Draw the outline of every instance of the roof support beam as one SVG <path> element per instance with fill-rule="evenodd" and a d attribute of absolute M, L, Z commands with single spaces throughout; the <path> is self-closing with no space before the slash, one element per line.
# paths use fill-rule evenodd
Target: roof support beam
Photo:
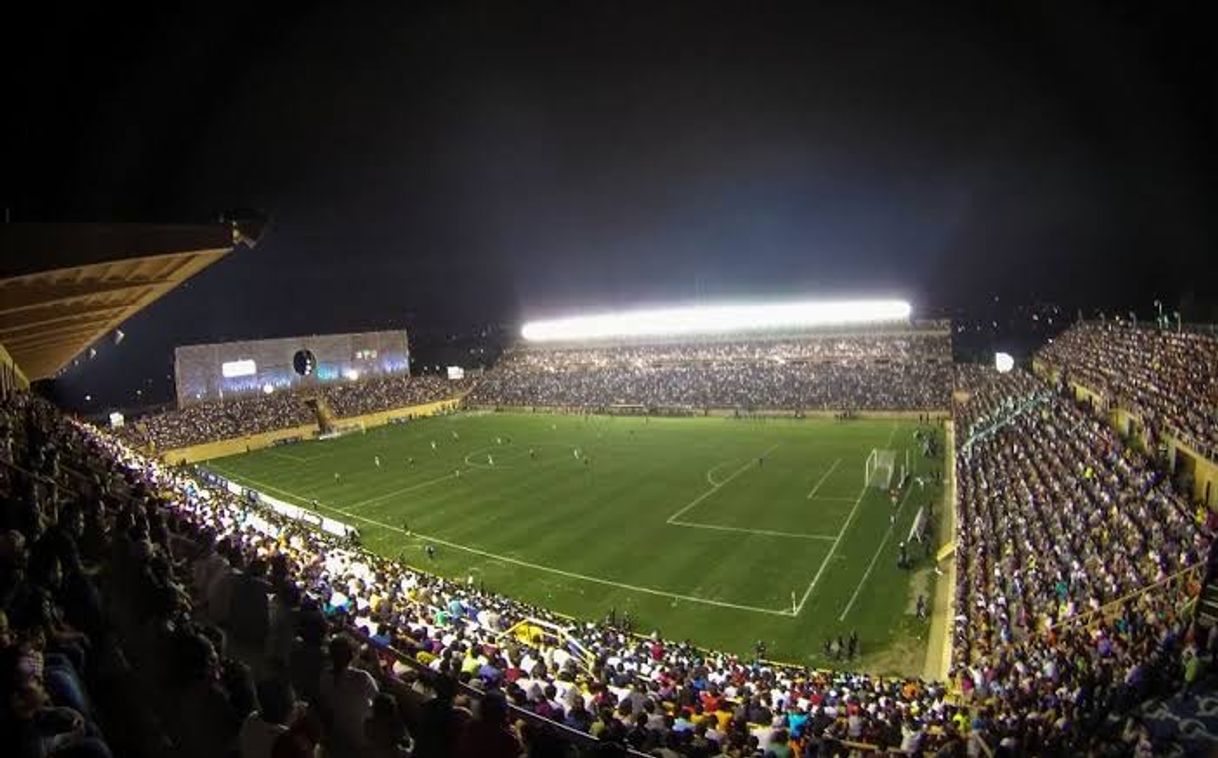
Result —
<path fill-rule="evenodd" d="M 7 319 L 0 315 L 0 342 L 6 342 L 11 336 L 34 330 L 39 330 L 49 325 L 67 322 L 96 325 L 96 323 L 132 307 L 135 303 L 121 303 L 111 306 L 75 311 L 56 316 L 26 321 L 14 319 Z"/>
<path fill-rule="evenodd" d="M 0 315 L 53 305 L 66 305 L 103 295 L 141 291 L 149 287 L 172 285 L 175 281 L 171 278 L 152 279 L 143 278 L 122 281 L 87 283 L 40 284 L 35 285 L 15 286 L 0 282 Z"/>

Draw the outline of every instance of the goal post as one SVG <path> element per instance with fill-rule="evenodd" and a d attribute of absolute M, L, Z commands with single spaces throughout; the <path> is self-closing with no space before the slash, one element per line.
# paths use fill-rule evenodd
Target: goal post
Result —
<path fill-rule="evenodd" d="M 896 452 L 891 449 L 872 449 L 865 462 L 865 486 L 883 489 L 890 489 L 896 462 Z"/>

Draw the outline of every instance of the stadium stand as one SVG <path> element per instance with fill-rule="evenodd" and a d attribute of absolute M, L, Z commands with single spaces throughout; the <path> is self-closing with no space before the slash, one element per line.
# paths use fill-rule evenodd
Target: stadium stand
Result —
<path fill-rule="evenodd" d="M 989 379 L 973 387 L 969 406 L 976 404 L 983 415 L 1004 404 L 1020 410 L 958 457 L 958 555 L 957 621 L 954 655 L 959 667 L 1005 659 L 1001 665 L 1043 669 L 1058 652 L 1043 642 L 1045 633 L 1056 634 L 1058 644 L 1096 652 L 1118 644 L 1119 636 L 1109 637 L 1104 645 L 1086 644 L 1061 626 L 1148 586 L 1160 584 L 1205 560 L 1211 537 L 1188 504 L 1139 452 L 1121 443 L 1114 430 L 1067 401 L 1053 396 L 1042 403 L 1025 402 L 1038 382 L 1024 372 L 1007 375 L 990 374 Z M 956 414 L 966 429 L 977 411 L 969 409 Z"/>
<path fill-rule="evenodd" d="M 623 746 L 657 755 L 841 754 L 882 749 L 1012 754 L 1146 753 L 1156 747 L 1134 717 L 1142 701 L 1180 689 L 1197 659 L 1211 661 L 1218 636 L 1193 621 L 1189 604 L 1199 591 L 1211 534 L 1159 474 L 1100 423 L 1023 372 L 1004 375 L 966 369 L 958 374 L 958 464 L 960 491 L 955 683 L 942 683 L 796 668 L 709 651 L 603 623 L 567 620 L 548 611 L 413 570 L 324 532 L 307 530 L 181 469 L 170 468 L 25 393 L 11 393 L 2 404 L 3 520 L 4 674 L 22 696 L 8 700 L 6 720 L 35 755 L 40 748 L 72 746 L 85 755 L 310 755 L 317 744 L 336 755 L 469 755 L 622 754 Z M 537 619 L 562 626 L 595 658 L 590 670 L 567 647 L 506 633 Z"/>
<path fill-rule="evenodd" d="M 706 340 L 696 342 L 522 346 L 506 354 L 470 394 L 469 402 L 482 405 L 602 408 L 614 405 L 633 405 L 651 408 L 782 410 L 923 410 L 947 408 L 952 379 L 950 330 L 933 325 L 923 329 L 869 333 L 829 333 L 812 331 L 797 335 Z"/>
<path fill-rule="evenodd" d="M 203 403 L 142 418 L 121 428 L 118 433 L 130 443 L 142 446 L 152 445 L 161 451 L 217 440 L 234 438 L 314 423 L 316 414 L 304 401 L 316 395 L 311 392 L 281 392 L 271 395 L 245 397 L 232 401 Z M 320 394 L 335 415 L 344 418 L 427 403 L 460 395 L 468 385 L 464 382 L 455 382 L 433 376 L 375 378 L 349 383 L 323 386 Z"/>
<path fill-rule="evenodd" d="M 1066 379 L 1076 379 L 1142 417 L 1153 438 L 1169 432 L 1180 437 L 1211 461 L 1218 461 L 1218 371 L 1218 336 L 1201 332 L 1161 330 L 1116 323 L 1081 323 L 1066 331 L 1037 354 L 1038 359 L 1049 367 L 1064 371 Z"/>

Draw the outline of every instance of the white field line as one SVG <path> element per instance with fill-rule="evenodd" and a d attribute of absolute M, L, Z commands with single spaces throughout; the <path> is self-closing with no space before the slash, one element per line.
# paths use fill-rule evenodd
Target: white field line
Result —
<path fill-rule="evenodd" d="M 821 578 L 853 520 L 862 501 L 870 488 L 864 485 L 854 503 L 845 523 L 839 532 L 817 571 L 794 610 L 794 614 L 798 615 Z"/>
<path fill-rule="evenodd" d="M 829 535 L 789 532 L 728 526 L 678 520 L 667 523 L 676 526 L 759 535 L 815 540 L 830 541 L 835 539 L 835 535 Z"/>
<path fill-rule="evenodd" d="M 348 508 L 353 509 L 362 508 L 369 505 L 416 490 L 420 489 L 451 479 L 458 478 L 458 474 L 455 472 L 411 485 L 351 504 Z"/>
<path fill-rule="evenodd" d="M 751 460 L 741 466 L 720 483 L 713 485 L 710 489 L 698 496 L 676 512 L 669 516 L 666 523 L 672 524 L 678 521 L 679 517 L 696 506 L 750 468 L 756 464 Z M 759 458 L 763 458 L 779 446 L 778 442 L 768 448 L 760 454 Z"/>
<path fill-rule="evenodd" d="M 896 518 L 892 520 L 883 538 L 845 608 L 839 617 L 839 622 L 844 620 L 849 613 L 870 575 L 886 544 L 894 531 L 901 512 L 913 490 L 910 485 L 898 506 L 896 513 Z"/>
<path fill-rule="evenodd" d="M 583 574 L 572 572 L 486 551 L 411 531 L 411 535 L 430 542 L 495 560 L 566 577 L 641 593 L 694 603 L 777 616 L 790 617 L 794 615 L 790 609 L 778 610 L 715 600 L 623 583 Z M 333 506 L 319 504 L 319 508 L 341 514 L 355 520 L 404 534 L 408 533 L 401 528 Z M 301 502 L 306 507 L 312 507 L 308 500 L 297 495 L 247 477 L 236 477 L 256 487 L 272 491 Z"/>
<path fill-rule="evenodd" d="M 307 463 L 313 459 L 299 457 L 287 453 L 271 450 L 267 453 L 273 457 L 290 460 L 297 463 Z"/>
<path fill-rule="evenodd" d="M 817 482 L 807 495 L 806 499 L 811 500 L 816 494 L 820 488 L 842 461 L 842 459 L 838 457 Z"/>
<path fill-rule="evenodd" d="M 712 475 L 714 472 L 733 461 L 729 460 L 716 465 L 706 471 L 706 480 L 712 487 L 721 485 Z"/>

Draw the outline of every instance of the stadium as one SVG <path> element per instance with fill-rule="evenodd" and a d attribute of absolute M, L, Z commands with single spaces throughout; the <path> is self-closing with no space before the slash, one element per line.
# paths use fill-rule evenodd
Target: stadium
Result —
<path fill-rule="evenodd" d="M 1218 754 L 1218 302 L 1213 287 L 1218 236 L 1218 44 L 1191 4 L 862 4 L 631 3 L 318 4 L 24 9 L 5 48 L 10 79 L 0 203 L 0 754 L 17 758 L 858 758 L 866 756 L 1194 756 Z"/>
<path fill-rule="evenodd" d="M 929 751 L 961 739 L 961 724 L 991 713 L 985 732 L 1051 753 L 1095 745 L 1124 728 L 1112 712 L 1163 694 L 1190 667 L 1218 613 L 1210 585 L 1216 442 L 1212 403 L 1218 343 L 1212 335 L 1157 325 L 1078 322 L 1036 352 L 1027 367 L 953 363 L 951 323 L 917 320 L 903 301 L 800 301 L 627 311 L 524 324 L 518 342 L 479 377 L 411 376 L 407 332 L 366 333 L 185 346 L 177 351 L 178 408 L 97 426 L 75 420 L 29 392 L 24 366 L 49 374 L 115 323 L 90 321 L 91 301 L 62 303 L 56 282 L 89 282 L 90 270 L 135 280 L 156 257 L 125 254 L 143 238 L 125 233 L 103 262 L 79 260 L 64 268 L 9 277 L 2 285 L 36 334 L 50 309 L 76 308 L 80 336 L 50 354 L 40 341 L 12 340 L 5 356 L 5 482 L 11 503 L 6 556 L 21 554 L 35 524 L 74 536 L 72 556 L 35 550 L 27 579 L 38 585 L 51 569 L 88 584 L 81 563 L 116 560 L 101 589 L 129 583 L 132 594 L 106 595 L 104 619 L 64 597 L 62 622 L 89 635 L 115 625 L 137 682 L 159 645 L 193 656 L 218 644 L 252 669 L 285 664 L 299 696 L 332 708 L 328 744 L 350 749 L 363 738 L 339 714 L 372 703 L 367 694 L 324 692 L 301 665 L 310 650 L 386 689 L 402 687 L 432 699 L 497 697 L 555 744 L 581 752 L 643 750 L 651 724 L 689 724 L 690 738 L 730 742 L 762 731 L 851 751 Z M 220 258 L 234 244 L 223 226 L 150 236 L 175 243 L 182 277 Z M 82 646 L 61 636 L 47 660 L 48 688 L 56 696 L 83 698 Z M 1024 709 L 1053 692 L 1091 686 L 1089 698 L 1061 708 L 1078 727 L 1046 730 Z M 28 612 L 18 602 L 7 609 L 10 628 L 28 629 Z M 183 622 L 214 631 L 193 638 L 171 630 Z M 148 614 L 170 626 L 146 628 Z"/>

